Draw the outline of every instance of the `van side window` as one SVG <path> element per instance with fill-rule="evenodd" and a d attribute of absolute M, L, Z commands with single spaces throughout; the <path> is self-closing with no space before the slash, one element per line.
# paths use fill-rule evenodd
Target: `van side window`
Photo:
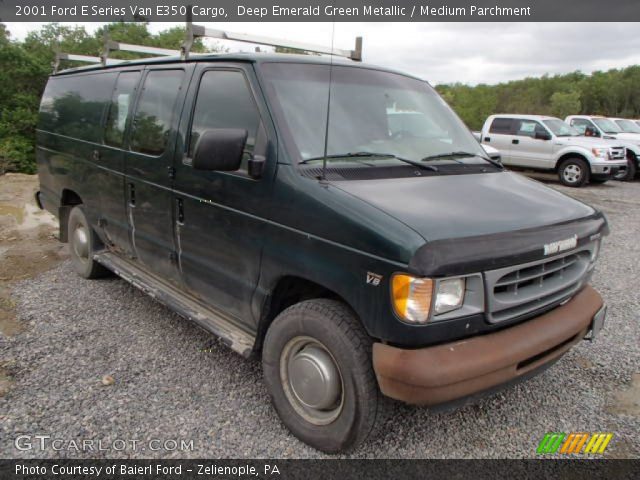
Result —
<path fill-rule="evenodd" d="M 50 132 L 90 142 L 102 142 L 102 124 L 103 114 L 109 101 L 110 93 L 113 89 L 116 74 L 111 72 L 85 75 L 64 75 L 52 77 L 47 85 L 40 108 L 40 128 Z"/>
<path fill-rule="evenodd" d="M 248 158 L 253 149 L 260 120 L 259 113 L 252 94 L 243 73 L 238 71 L 210 70 L 202 75 L 193 116 L 188 152 L 188 157 L 192 156 L 198 139 L 205 130 L 219 128 L 236 128 L 248 130 L 248 136 L 243 160 L 240 170 L 246 170 Z"/>
<path fill-rule="evenodd" d="M 495 118 L 491 124 L 489 132 L 497 134 L 510 134 L 513 121 L 511 118 Z"/>
<path fill-rule="evenodd" d="M 128 118 L 130 106 L 140 76 L 140 72 L 135 71 L 133 72 L 122 72 L 118 77 L 110 105 L 106 123 L 105 138 L 105 144 L 116 147 L 123 147 L 125 129 Z"/>
<path fill-rule="evenodd" d="M 142 153 L 156 155 L 163 153 L 166 147 L 171 128 L 171 122 L 174 114 L 176 101 L 184 74 L 183 70 L 155 70 L 149 72 L 145 79 L 141 95 L 134 118 L 131 146 L 131 150 Z"/>

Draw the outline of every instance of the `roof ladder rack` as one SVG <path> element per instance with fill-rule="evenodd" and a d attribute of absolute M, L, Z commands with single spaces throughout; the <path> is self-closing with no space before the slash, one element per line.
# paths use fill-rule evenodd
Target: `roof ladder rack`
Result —
<path fill-rule="evenodd" d="M 182 51 L 149 46 L 136 45 L 118 42 L 114 41 L 109 38 L 107 33 L 105 33 L 104 45 L 101 57 L 103 65 L 106 65 L 109 60 L 109 53 L 112 51 L 125 51 L 139 53 L 156 55 L 160 57 L 165 56 L 180 56 Z"/>
<path fill-rule="evenodd" d="M 100 64 L 104 64 L 102 58 L 100 57 L 84 55 L 56 52 L 56 54 L 53 66 L 53 74 L 57 73 L 60 65 L 60 61 L 63 60 L 75 61 L 87 63 Z M 106 59 L 106 65 L 115 65 L 123 62 L 123 60 L 113 59 Z"/>
<path fill-rule="evenodd" d="M 191 15 L 187 15 L 186 38 L 181 50 L 183 60 L 188 60 L 195 39 L 204 37 L 243 42 L 254 44 L 288 48 L 313 53 L 333 55 L 348 58 L 355 61 L 362 61 L 362 37 L 356 37 L 355 50 L 347 50 L 322 46 L 300 42 L 277 39 L 269 37 L 230 32 L 206 27 L 199 25 L 193 25 L 191 22 Z"/>

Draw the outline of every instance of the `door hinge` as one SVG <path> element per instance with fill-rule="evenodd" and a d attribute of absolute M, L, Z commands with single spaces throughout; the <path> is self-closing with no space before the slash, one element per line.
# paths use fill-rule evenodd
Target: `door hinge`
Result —
<path fill-rule="evenodd" d="M 168 177 L 171 179 L 175 179 L 176 173 L 176 169 L 173 167 L 169 166 L 168 168 L 167 166 L 168 173 Z"/>

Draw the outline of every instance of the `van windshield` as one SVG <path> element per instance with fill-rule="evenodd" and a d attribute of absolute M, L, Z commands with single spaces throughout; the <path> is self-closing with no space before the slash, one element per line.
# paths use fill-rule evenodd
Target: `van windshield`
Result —
<path fill-rule="evenodd" d="M 364 162 L 368 165 L 393 162 L 400 160 L 451 163 L 487 163 L 481 157 L 486 155 L 473 135 L 434 90 L 425 82 L 398 74 L 363 68 L 335 65 L 284 63 L 262 64 L 262 71 L 266 80 L 267 93 L 283 133 L 287 149 L 297 162 L 323 161 L 325 150 L 325 134 L 327 130 L 327 110 L 329 102 L 329 83 L 331 82 L 327 145 L 328 162 Z"/>

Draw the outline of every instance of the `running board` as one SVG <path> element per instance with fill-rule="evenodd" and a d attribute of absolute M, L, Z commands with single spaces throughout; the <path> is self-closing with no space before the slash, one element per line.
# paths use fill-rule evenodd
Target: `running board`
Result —
<path fill-rule="evenodd" d="M 94 255 L 93 259 L 120 277 L 161 303 L 167 306 L 183 317 L 193 321 L 201 327 L 217 336 L 235 351 L 245 357 L 250 357 L 256 339 L 249 333 L 203 304 L 169 284 L 148 273 L 133 263 L 111 252 L 102 251 Z"/>

